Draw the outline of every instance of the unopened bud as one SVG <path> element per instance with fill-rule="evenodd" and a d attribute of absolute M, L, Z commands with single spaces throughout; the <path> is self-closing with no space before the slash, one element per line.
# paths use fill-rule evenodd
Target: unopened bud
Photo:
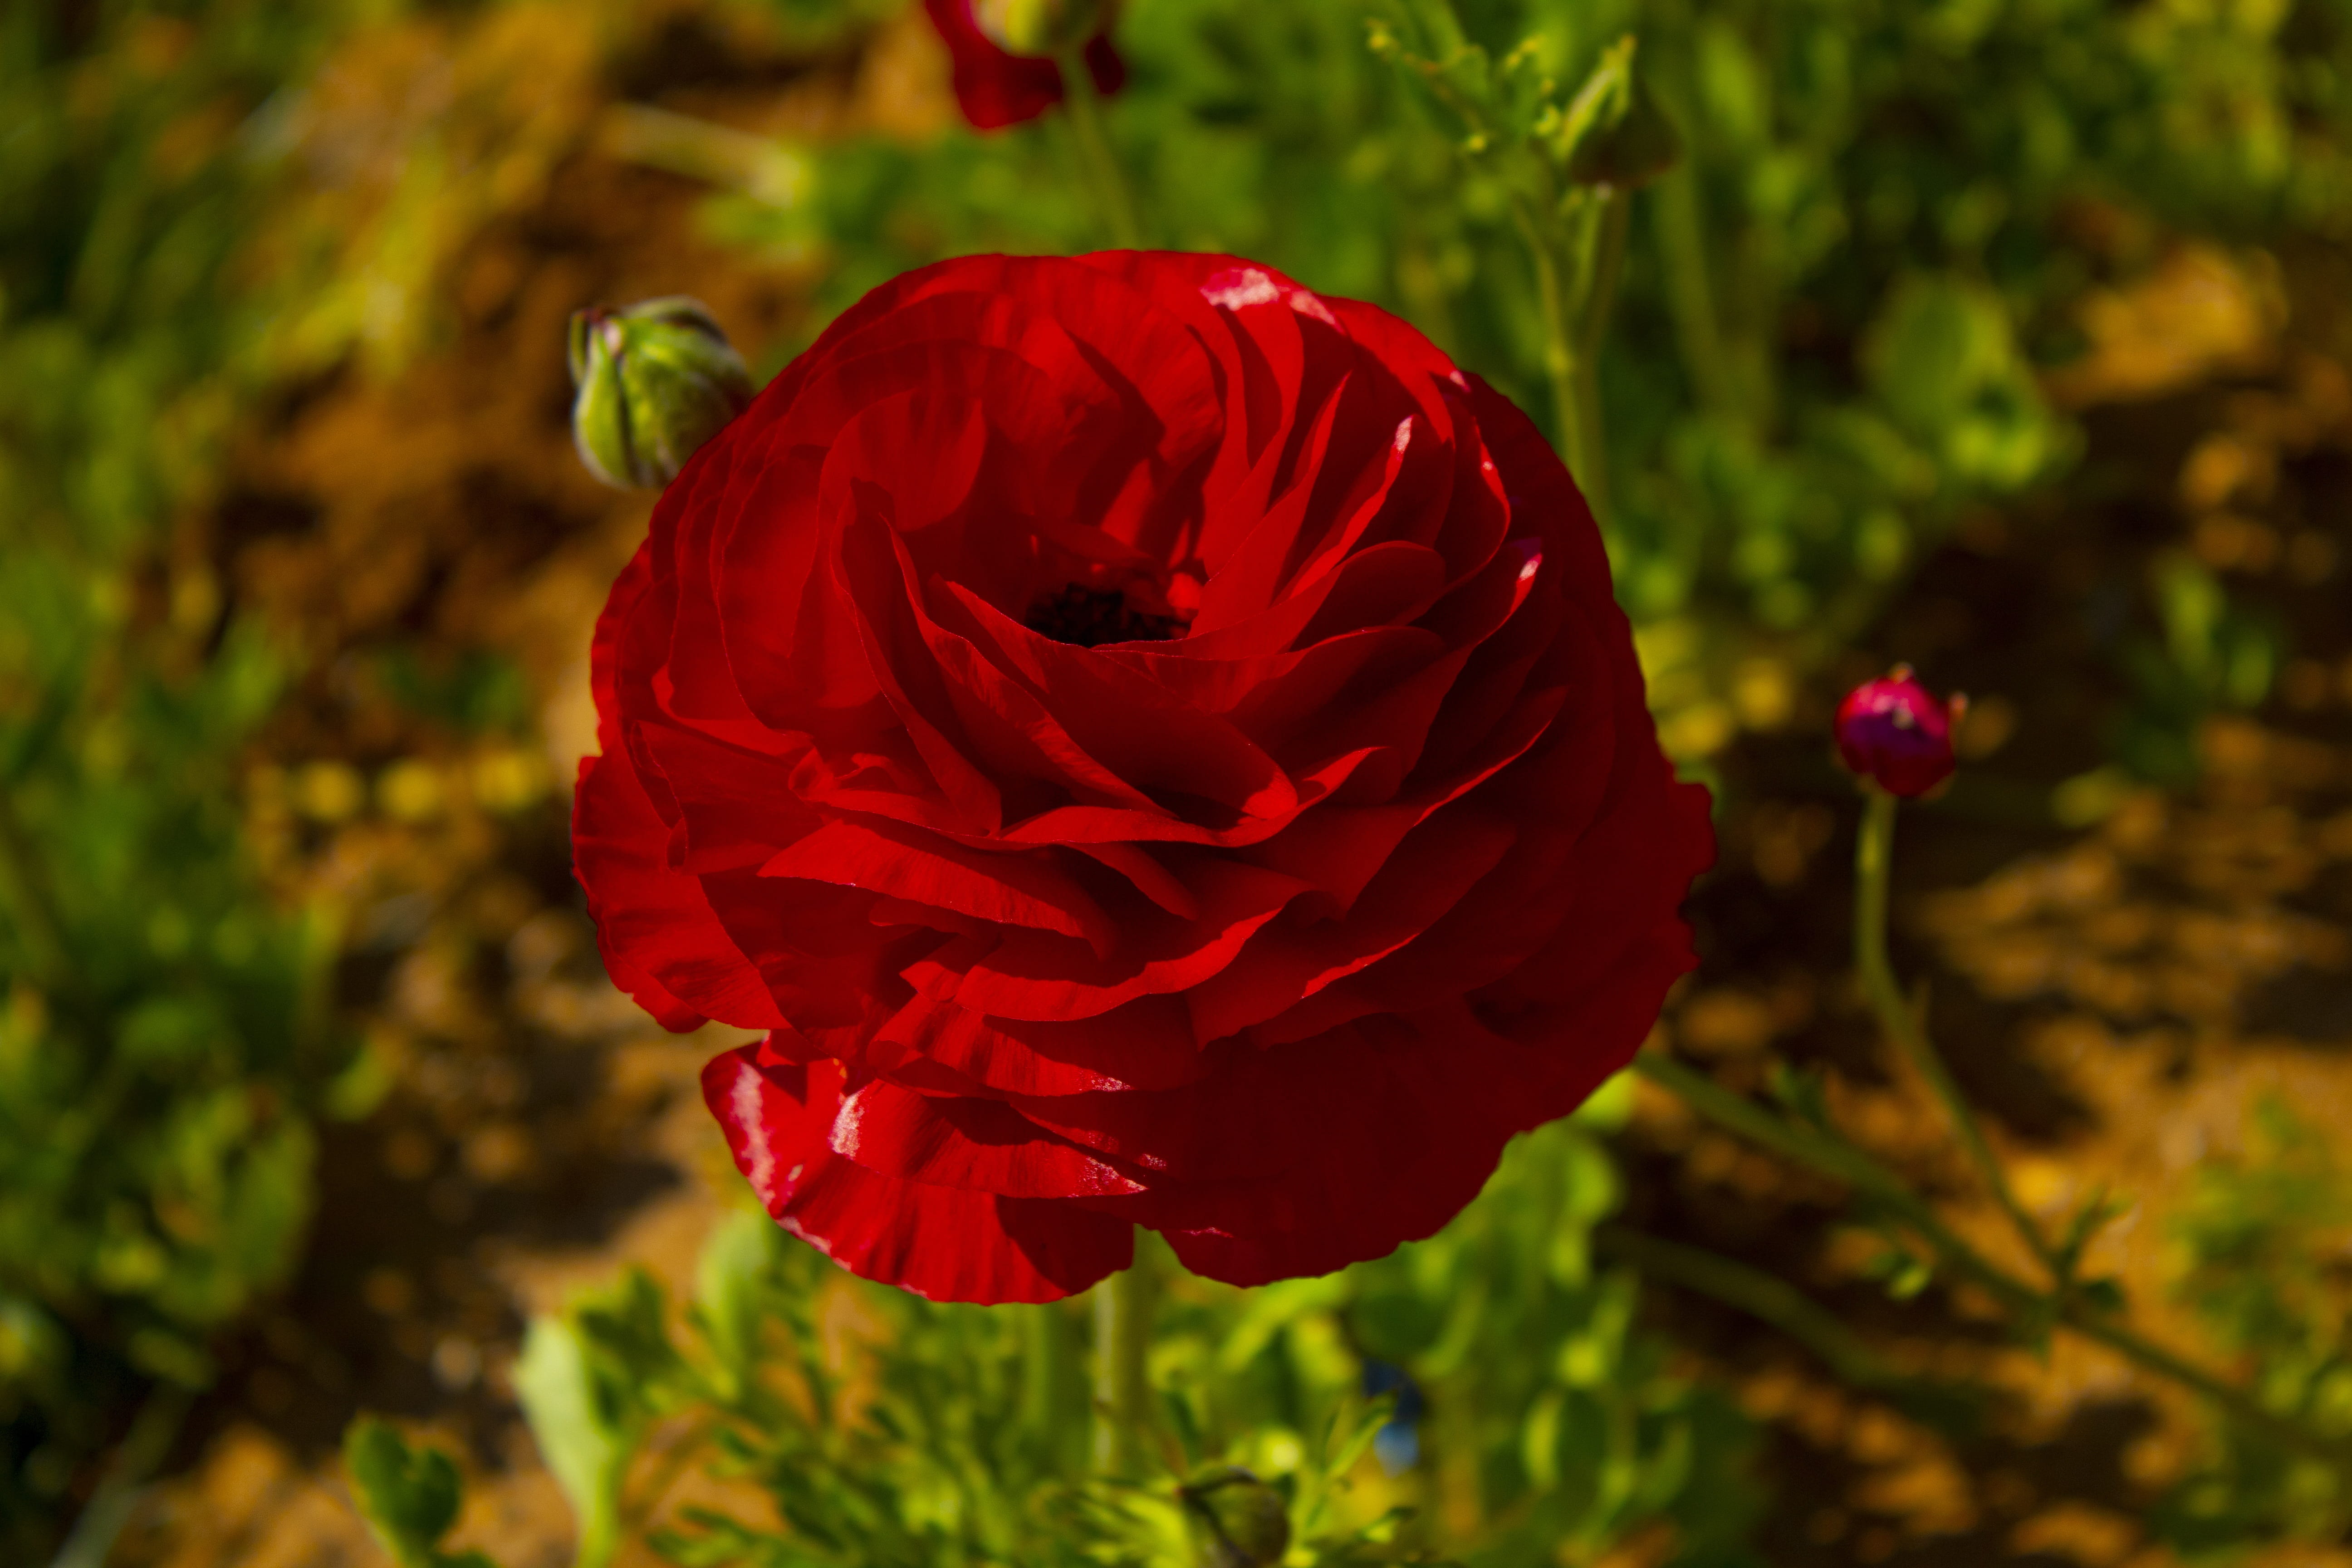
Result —
<path fill-rule="evenodd" d="M 972 19 L 985 37 L 1010 54 L 1036 57 L 1057 56 L 1087 42 L 1106 27 L 1105 0 L 972 0 Z"/>
<path fill-rule="evenodd" d="M 598 307 L 576 312 L 570 321 L 569 360 L 576 392 L 572 418 L 580 458 L 597 478 L 617 488 L 657 489 L 668 484 L 691 454 L 748 405 L 756 391 L 750 372 L 705 308 L 691 298 L 666 297 L 619 309 Z"/>
<path fill-rule="evenodd" d="M 1915 679 L 1908 666 L 1897 665 L 1884 678 L 1864 683 L 1846 695 L 1836 713 L 1834 732 L 1841 761 L 1849 769 L 1893 795 L 1905 797 L 1919 796 L 1938 785 L 1955 771 L 1953 729 L 1965 708 L 1966 698 L 1938 699 Z"/>
<path fill-rule="evenodd" d="M 1178 1489 L 1192 1543 L 1195 1568 L 1268 1568 L 1281 1561 L 1289 1547 L 1290 1534 L 1287 1504 L 1282 1494 L 1246 1469 L 1232 1467 L 1211 1472 Z"/>

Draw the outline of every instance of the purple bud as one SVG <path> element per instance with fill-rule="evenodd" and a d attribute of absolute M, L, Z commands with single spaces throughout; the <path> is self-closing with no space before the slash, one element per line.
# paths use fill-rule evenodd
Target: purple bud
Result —
<path fill-rule="evenodd" d="M 1835 738 L 1842 763 L 1850 770 L 1899 797 L 1916 797 L 1939 785 L 1955 769 L 1952 730 L 1965 706 L 1965 697 L 1940 700 L 1914 679 L 1909 666 L 1896 665 L 1886 677 L 1866 682 L 1852 690 L 1840 704 L 1835 721 Z"/>

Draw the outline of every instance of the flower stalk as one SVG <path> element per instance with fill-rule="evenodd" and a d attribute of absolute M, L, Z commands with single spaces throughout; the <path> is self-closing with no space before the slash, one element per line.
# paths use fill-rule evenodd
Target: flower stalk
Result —
<path fill-rule="evenodd" d="M 1055 57 L 1065 86 L 1064 108 L 1085 179 L 1091 187 L 1099 216 L 1114 247 L 1125 249 L 1141 248 L 1143 242 L 1137 209 L 1122 166 L 1108 139 L 1097 89 L 1085 56 L 1086 41 L 1081 39 L 1061 50 Z"/>
<path fill-rule="evenodd" d="M 1596 207 L 1591 253 L 1576 332 L 1571 386 L 1572 416 L 1585 467 L 1574 470 L 1600 516 L 1608 492 L 1607 455 L 1599 377 L 1600 360 L 1624 264 L 1630 228 L 1631 192 L 1604 186 L 1594 189 L 1591 203 Z"/>
<path fill-rule="evenodd" d="M 1096 1422 L 1093 1460 L 1098 1473 L 1116 1478 L 1131 1478 L 1143 1474 L 1150 1393 L 1147 1359 L 1157 1301 L 1157 1277 L 1148 1233 L 1139 1233 L 1131 1267 L 1107 1279 L 1096 1288 Z"/>
<path fill-rule="evenodd" d="M 1589 414 L 1580 389 L 1579 345 L 1585 336 L 1578 325 L 1580 315 L 1572 303 L 1573 258 L 1525 202 L 1517 216 L 1535 275 L 1539 311 L 1545 335 L 1542 357 L 1554 409 L 1555 438 L 1563 460 L 1597 514 L 1601 509 L 1600 493 L 1591 475 L 1602 437 L 1596 399 Z"/>
<path fill-rule="evenodd" d="M 1883 1030 L 1935 1094 L 1957 1139 L 1988 1190 L 2025 1244 L 2059 1286 L 2066 1285 L 2068 1271 L 2038 1224 L 2021 1204 L 1980 1124 L 1927 1034 L 1918 1010 L 1903 995 L 1889 960 L 1886 928 L 1893 839 L 1899 798 L 1886 791 L 1869 784 L 1856 853 L 1854 963 L 1864 994 Z"/>
<path fill-rule="evenodd" d="M 1927 1033 L 1918 1010 L 1902 993 L 1887 953 L 1885 929 L 1896 795 L 1869 785 L 1856 861 L 1855 964 L 1865 996 L 1880 1024 L 1937 1098 L 1959 1143 L 2001 1210 L 2050 1278 L 2040 1285 L 1995 1262 L 1955 1231 L 1909 1182 L 1854 1143 L 1819 1113 L 1800 1118 L 1780 1114 L 1658 1051 L 1638 1055 L 1634 1069 L 1710 1121 L 1783 1158 L 1849 1185 L 1885 1219 L 1924 1246 L 1945 1274 L 1978 1287 L 2005 1313 L 2020 1337 L 2033 1339 L 2063 1326 L 2208 1402 L 2245 1429 L 2286 1450 L 2318 1460 L 2352 1480 L 2352 1445 L 2274 1411 L 2225 1377 L 2145 1336 L 2121 1319 L 2120 1309 L 2081 1288 L 2076 1273 L 2078 1245 L 2056 1248 L 2018 1201 L 1996 1154 Z M 1663 1254 L 1652 1244 L 1618 1238 L 1630 1262 L 1733 1304 L 1811 1344 L 1838 1373 L 1868 1386 L 1875 1368 L 1843 1341 L 1823 1337 L 1813 1316 L 1714 1262 Z"/>

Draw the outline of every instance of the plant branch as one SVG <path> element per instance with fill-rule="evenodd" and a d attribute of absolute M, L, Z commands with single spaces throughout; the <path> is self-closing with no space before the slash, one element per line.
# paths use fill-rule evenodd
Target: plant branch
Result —
<path fill-rule="evenodd" d="M 1585 463 L 1574 475 L 1598 518 L 1609 516 L 1607 449 L 1599 378 L 1601 355 L 1623 267 L 1629 235 L 1632 191 L 1600 187 L 1591 197 L 1598 205 L 1591 258 L 1577 315 L 1572 367 L 1573 415 Z"/>
<path fill-rule="evenodd" d="M 1837 1317 L 1783 1279 L 1714 1252 L 1677 1243 L 1612 1224 L 1593 1232 L 1597 1249 L 1646 1275 L 1702 1294 L 1770 1325 L 1807 1348 L 1843 1381 L 1864 1388 L 1895 1388 L 1913 1381 L 1886 1364 Z"/>
<path fill-rule="evenodd" d="M 1711 1120 L 1796 1163 L 1844 1181 L 1877 1202 L 1931 1247 L 1947 1268 L 1986 1289 L 2019 1323 L 2056 1322 L 2092 1339 L 2146 1369 L 2208 1399 L 2239 1422 L 2284 1447 L 2322 1460 L 2352 1478 L 2352 1447 L 2268 1410 L 2252 1394 L 2107 1318 L 2089 1301 L 2065 1289 L 2042 1290 L 1992 1263 L 1944 1224 L 1927 1201 L 1871 1156 L 1840 1138 L 1797 1126 L 1657 1051 L 1644 1051 L 1635 1058 L 1635 1069 Z"/>
<path fill-rule="evenodd" d="M 2342 1476 L 2352 1479 L 2352 1443 L 2314 1432 L 2299 1422 L 2270 1411 L 2251 1394 L 2106 1317 L 2080 1297 L 2069 1296 L 2060 1302 L 2059 1321 L 2080 1334 L 2104 1345 L 2135 1363 L 2208 1399 L 2246 1426 L 2282 1447 L 2329 1464 Z"/>
<path fill-rule="evenodd" d="M 1735 414 L 1737 402 L 1726 367 L 1725 350 L 1706 252 L 1697 172 L 1687 161 L 1658 180 L 1652 207 L 1666 297 L 1685 368 L 1702 407 L 1711 414 Z"/>
<path fill-rule="evenodd" d="M 1590 503 L 1594 499 L 1586 479 L 1593 462 L 1586 442 L 1587 432 L 1579 413 L 1580 395 L 1577 379 L 1576 329 L 1570 304 L 1570 268 L 1548 224 L 1523 200 L 1516 205 L 1516 215 L 1534 269 L 1544 336 L 1542 359 L 1554 405 L 1555 437 L 1561 457 Z"/>
<path fill-rule="evenodd" d="M 159 1384 L 147 1396 L 72 1531 L 52 1562 L 51 1568 L 101 1568 L 137 1504 L 146 1482 L 166 1457 L 194 1401 L 190 1391 L 172 1384 Z"/>
<path fill-rule="evenodd" d="M 1130 249 L 1142 247 L 1142 231 L 1123 169 L 1108 138 L 1098 95 L 1081 43 L 1056 57 L 1065 88 L 1064 109 L 1087 182 L 1093 186 L 1100 216 L 1115 247 Z"/>
<path fill-rule="evenodd" d="M 1917 1013 L 1901 993 L 1887 953 L 1886 923 L 1893 840 L 1898 797 L 1874 786 L 1868 792 L 1856 852 L 1854 963 L 1866 997 L 1882 1027 L 1931 1088 L 1979 1178 L 2056 1285 L 2065 1285 L 2068 1269 L 2018 1198 L 1972 1110 L 1926 1033 Z"/>

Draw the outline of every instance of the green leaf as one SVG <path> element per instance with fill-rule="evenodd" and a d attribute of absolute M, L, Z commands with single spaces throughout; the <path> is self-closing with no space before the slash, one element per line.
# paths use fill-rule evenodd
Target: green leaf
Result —
<path fill-rule="evenodd" d="M 347 1428 L 342 1455 L 363 1521 L 401 1568 L 492 1568 L 488 1558 L 476 1552 L 455 1556 L 439 1551 L 439 1542 L 456 1522 L 463 1492 L 456 1464 L 440 1448 L 411 1446 L 386 1421 L 362 1415 Z"/>
<path fill-rule="evenodd" d="M 530 1322 L 513 1375 L 517 1395 L 540 1451 L 571 1504 L 581 1532 L 576 1568 L 601 1568 L 617 1548 L 622 1486 L 642 1431 L 593 1366 L 588 1342 L 568 1317 L 537 1317 Z"/>

